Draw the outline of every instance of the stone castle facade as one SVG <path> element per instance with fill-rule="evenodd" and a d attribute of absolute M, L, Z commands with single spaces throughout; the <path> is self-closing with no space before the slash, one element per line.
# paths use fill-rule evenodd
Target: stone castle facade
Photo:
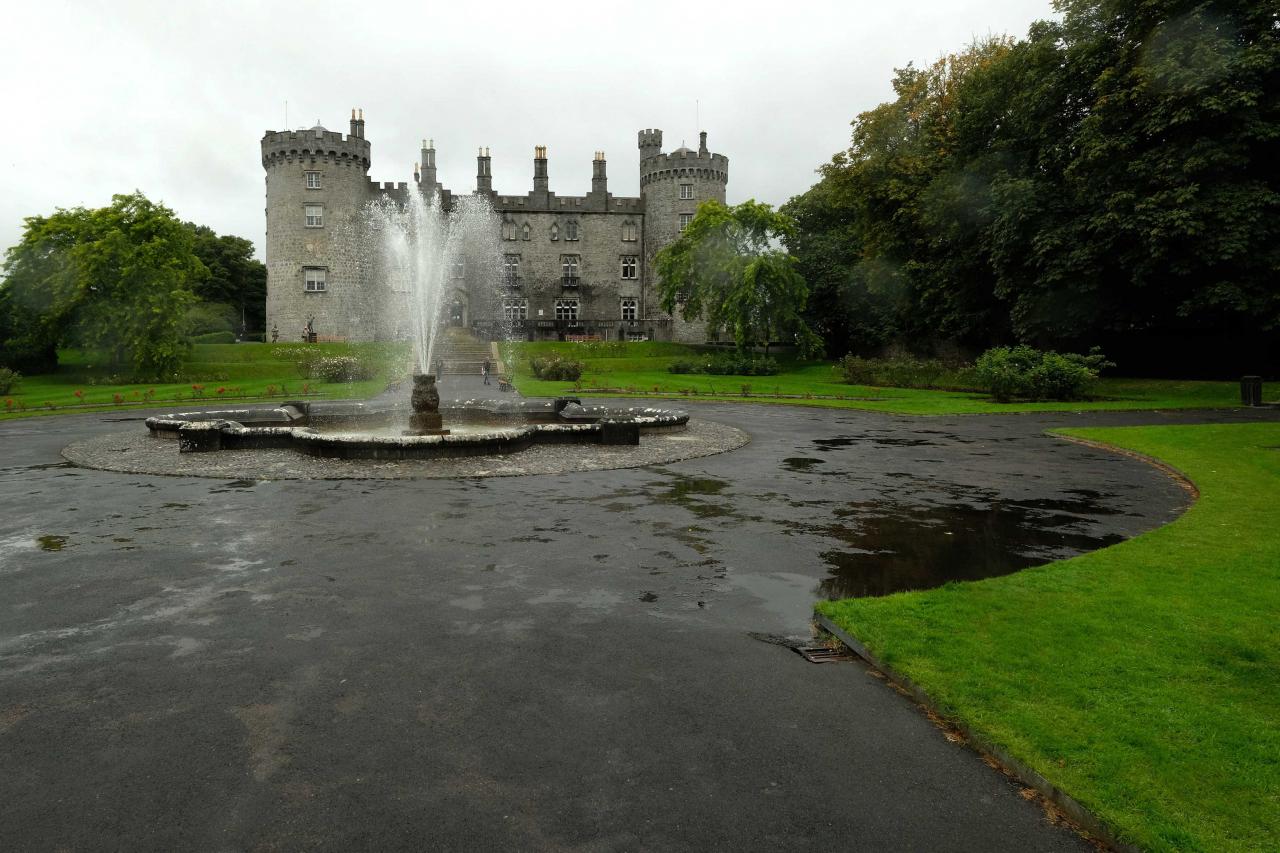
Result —
<path fill-rule="evenodd" d="M 683 147 L 663 153 L 661 130 L 639 131 L 639 197 L 610 194 L 604 152 L 595 152 L 590 192 L 566 197 L 551 191 L 546 147 L 534 148 L 532 189 L 521 196 L 494 191 L 488 149 L 478 152 L 475 196 L 487 198 L 495 214 L 495 262 L 460 263 L 451 275 L 445 322 L 470 328 L 483 337 L 510 336 L 532 340 L 596 337 L 607 340 L 649 339 L 703 342 L 706 327 L 661 312 L 653 257 L 676 238 L 704 200 L 725 201 L 729 159 L 708 150 L 704 131 L 697 151 Z M 386 198 L 403 205 L 416 192 L 451 213 L 461 200 L 437 181 L 436 152 L 431 141 L 424 140 L 413 183 L 381 183 L 369 179 L 371 152 L 362 112 L 353 111 L 348 135 L 318 126 L 303 131 L 268 131 L 261 140 L 262 163 L 266 172 L 266 264 L 268 272 L 267 327 L 277 329 L 281 340 L 296 340 L 309 321 L 316 335 L 329 339 L 372 340 L 398 337 L 400 330 L 379 319 L 382 283 L 366 249 L 351 240 L 352 227 L 369 201 Z"/>

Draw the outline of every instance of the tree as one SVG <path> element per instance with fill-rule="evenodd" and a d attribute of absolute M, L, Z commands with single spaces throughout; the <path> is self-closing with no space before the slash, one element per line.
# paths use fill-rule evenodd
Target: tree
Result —
<path fill-rule="evenodd" d="M 795 341 L 805 356 L 821 350 L 821 342 L 802 317 L 809 291 L 793 256 L 775 246 L 794 232 L 794 221 L 767 205 L 750 200 L 732 208 L 716 201 L 704 202 L 679 238 L 656 255 L 661 307 L 670 314 L 678 310 L 686 320 L 705 319 L 710 333 L 730 332 L 739 350 L 753 344 L 764 344 L 766 355 L 771 340 Z"/>
<path fill-rule="evenodd" d="M 77 345 L 102 351 L 113 367 L 130 364 L 140 378 L 156 378 L 174 374 L 187 347 L 184 331 L 185 310 L 196 301 L 191 286 L 207 273 L 193 251 L 193 232 L 168 209 L 136 194 L 114 196 L 112 206 L 98 209 L 59 209 L 49 217 L 27 217 L 21 242 L 7 251 L 1 292 L 20 325 L 3 344 L 6 350 L 15 345 L 28 351 L 67 345 Z"/>
<path fill-rule="evenodd" d="M 1098 343 L 1128 369 L 1254 371 L 1271 345 L 1271 368 L 1280 367 L 1280 292 L 1273 281 L 1280 266 L 1280 160 L 1272 152 L 1280 138 L 1280 15 L 1273 5 L 1239 0 L 1058 0 L 1062 20 L 1035 22 L 1024 40 L 990 39 L 923 69 L 901 68 L 894 77 L 895 100 L 857 116 L 851 146 L 822 168 L 819 184 L 784 207 L 804 229 L 789 246 L 816 287 L 815 304 L 841 306 L 854 348 L 894 334 L 916 345 L 938 334 L 977 349 L 1014 340 L 1044 347 L 1081 350 Z"/>
<path fill-rule="evenodd" d="M 265 328 L 266 266 L 253 258 L 254 245 L 247 239 L 230 235 L 219 235 L 207 226 L 186 223 L 194 235 L 194 252 L 208 272 L 207 276 L 194 284 L 194 292 L 203 302 L 232 306 L 236 316 L 233 328 L 238 328 L 242 322 L 250 329 L 259 330 Z"/>

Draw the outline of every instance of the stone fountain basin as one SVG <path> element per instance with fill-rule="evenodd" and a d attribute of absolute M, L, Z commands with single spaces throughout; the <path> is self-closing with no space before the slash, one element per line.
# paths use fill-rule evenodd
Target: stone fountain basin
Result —
<path fill-rule="evenodd" d="M 317 456 L 352 459 L 383 459 L 446 458 L 519 452 L 537 444 L 568 443 L 615 445 L 638 444 L 642 433 L 685 429 L 689 419 L 686 412 L 645 407 L 583 406 L 576 398 L 562 398 L 552 401 L 469 400 L 440 406 L 445 427 L 467 425 L 467 431 L 448 435 L 405 436 L 385 434 L 387 430 L 408 424 L 411 409 L 406 405 L 291 401 L 272 407 L 182 412 L 147 418 L 146 424 L 153 437 L 178 440 L 180 452 L 290 448 Z"/>

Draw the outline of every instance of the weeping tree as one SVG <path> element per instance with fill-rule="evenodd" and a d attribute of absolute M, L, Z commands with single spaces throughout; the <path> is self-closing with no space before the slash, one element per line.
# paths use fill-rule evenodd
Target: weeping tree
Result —
<path fill-rule="evenodd" d="M 670 313 L 678 312 L 686 321 L 705 320 L 710 333 L 730 332 L 739 350 L 762 343 L 767 357 L 771 341 L 795 343 L 805 357 L 821 351 L 821 341 L 802 317 L 810 292 L 794 257 L 779 247 L 782 241 L 794 236 L 795 222 L 766 204 L 749 200 L 732 208 L 716 201 L 704 202 L 679 238 L 656 255 L 661 309 Z"/>

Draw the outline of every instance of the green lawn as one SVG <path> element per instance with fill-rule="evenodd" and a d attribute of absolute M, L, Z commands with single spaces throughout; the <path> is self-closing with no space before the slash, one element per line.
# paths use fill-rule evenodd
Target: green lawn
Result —
<path fill-rule="evenodd" d="M 505 344 L 504 361 L 514 367 L 513 383 L 524 396 L 578 395 L 668 397 L 795 404 L 824 407 L 860 409 L 918 415 L 1057 411 L 1231 407 L 1239 405 L 1239 388 L 1236 382 L 1158 380 L 1102 378 L 1097 387 L 1098 400 L 1063 403 L 996 403 L 984 394 L 900 388 L 881 388 L 846 384 L 832 362 L 804 362 L 788 358 L 780 359 L 783 371 L 775 376 L 718 376 L 668 373 L 667 366 L 676 360 L 705 353 L 704 349 L 668 343 L 627 344 L 622 355 L 597 355 L 590 345 L 540 342 Z M 578 383 L 534 379 L 528 365 L 529 356 L 557 352 L 584 361 L 587 369 Z"/>
<path fill-rule="evenodd" d="M 1068 432 L 1158 457 L 1187 474 L 1201 490 L 1200 500 L 1178 521 L 1117 546 L 1000 578 L 887 597 L 821 603 L 817 608 L 866 644 L 884 662 L 916 682 L 950 715 L 1034 768 L 1112 826 L 1128 842 L 1155 850 L 1280 850 L 1280 508 L 1280 423 L 1072 430 Z"/>
<path fill-rule="evenodd" d="M 132 383 L 119 381 L 93 354 L 70 349 L 59 352 L 59 367 L 55 373 L 23 377 L 11 392 L 0 396 L 0 419 L 19 417 L 117 409 L 174 403 L 209 405 L 225 400 L 232 404 L 303 396 L 319 398 L 364 398 L 383 390 L 396 365 L 404 363 L 403 349 L 396 344 L 197 344 L 181 368 L 181 381 L 162 383 Z M 310 348 L 331 355 L 356 355 L 386 365 L 373 380 L 333 383 L 301 378 L 295 361 L 283 356 L 288 350 Z"/>

